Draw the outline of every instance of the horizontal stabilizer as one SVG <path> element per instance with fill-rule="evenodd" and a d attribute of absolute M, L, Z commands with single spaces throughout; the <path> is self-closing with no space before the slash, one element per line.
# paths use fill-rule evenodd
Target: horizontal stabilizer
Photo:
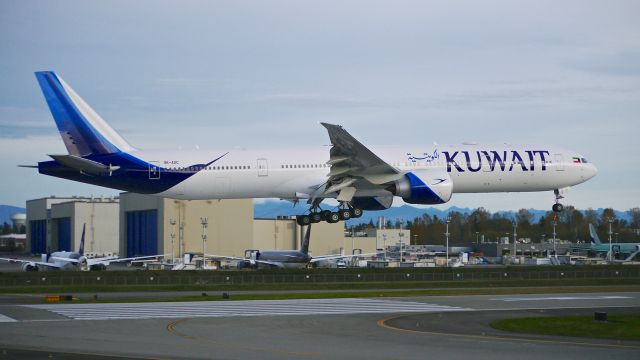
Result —
<path fill-rule="evenodd" d="M 29 168 L 36 168 L 37 170 L 38 166 L 36 165 L 17 165 L 18 167 Z"/>
<path fill-rule="evenodd" d="M 114 171 L 119 169 L 119 166 L 115 166 L 107 165 L 94 161 L 82 158 L 78 156 L 72 155 L 48 155 L 52 158 L 57 162 L 67 167 L 83 172 L 96 175 L 101 174 L 109 173 L 110 174 Z"/>

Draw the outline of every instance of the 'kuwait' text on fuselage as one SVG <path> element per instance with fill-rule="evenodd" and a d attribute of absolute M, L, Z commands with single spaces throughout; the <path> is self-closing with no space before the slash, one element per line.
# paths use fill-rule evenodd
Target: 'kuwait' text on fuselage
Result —
<path fill-rule="evenodd" d="M 441 152 L 445 155 L 447 166 L 447 172 L 452 172 L 452 168 L 461 173 L 465 171 L 456 160 L 456 156 L 464 157 L 464 162 L 466 162 L 466 169 L 471 172 L 479 172 L 483 167 L 483 158 L 488 166 L 487 171 L 495 171 L 498 169 L 501 171 L 512 171 L 515 166 L 519 166 L 522 171 L 534 171 L 536 159 L 540 161 L 541 171 L 546 171 L 546 167 L 547 160 L 544 155 L 549 155 L 549 151 L 543 150 L 525 150 L 527 160 L 529 160 L 527 164 L 520 153 L 514 150 L 505 150 L 501 152 L 497 151 L 476 151 L 477 162 L 471 160 L 471 155 L 469 151 L 456 151 L 452 153 L 448 151 Z M 510 162 L 509 166 L 507 167 L 508 162 Z"/>

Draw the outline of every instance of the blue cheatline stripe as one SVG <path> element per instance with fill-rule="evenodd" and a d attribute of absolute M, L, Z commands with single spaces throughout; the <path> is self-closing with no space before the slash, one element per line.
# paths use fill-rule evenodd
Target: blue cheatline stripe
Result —
<path fill-rule="evenodd" d="M 165 191 L 186 180 L 200 171 L 226 156 L 228 152 L 207 163 L 189 165 L 188 168 L 198 170 L 180 171 L 172 171 L 157 165 L 160 179 L 149 179 L 149 166 L 157 166 L 124 152 L 120 152 L 115 154 L 97 155 L 88 156 L 84 158 L 107 165 L 119 166 L 121 168 L 108 175 L 89 175 L 83 174 L 76 170 L 65 167 L 55 161 L 39 162 L 39 173 L 120 190 L 146 194 L 153 194 Z"/>
<path fill-rule="evenodd" d="M 65 133 L 69 133 L 72 137 L 75 145 L 80 153 L 75 155 L 104 154 L 115 153 L 121 151 L 97 131 L 82 114 L 68 95 L 54 72 L 46 71 L 44 72 L 36 72 L 36 76 L 60 132 Z"/>
<path fill-rule="evenodd" d="M 418 177 L 409 171 L 406 175 L 410 182 L 411 188 L 411 199 L 402 198 L 405 202 L 419 204 L 437 204 L 446 203 Z"/>

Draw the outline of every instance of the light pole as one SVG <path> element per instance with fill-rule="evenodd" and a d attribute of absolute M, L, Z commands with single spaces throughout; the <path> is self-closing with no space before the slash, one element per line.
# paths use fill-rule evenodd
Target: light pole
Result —
<path fill-rule="evenodd" d="M 611 218 L 608 218 L 609 228 L 609 262 L 613 261 L 612 260 L 612 228 L 613 218 L 609 217 Z"/>
<path fill-rule="evenodd" d="M 172 227 L 171 234 L 170 232 L 172 253 L 171 257 L 172 261 L 171 262 L 173 265 L 175 262 L 175 253 L 174 249 L 175 237 L 176 236 L 175 231 L 176 220 L 172 218 L 169 222 Z"/>
<path fill-rule="evenodd" d="M 402 221 L 400 221 L 399 224 L 399 230 L 398 234 L 400 241 L 400 263 L 404 262 L 403 261 L 403 240 L 404 234 L 402 230 Z"/>
<path fill-rule="evenodd" d="M 204 270 L 206 257 L 205 254 L 205 245 L 207 237 L 207 233 L 208 219 L 207 217 L 201 217 L 200 220 L 201 220 L 202 230 L 202 252 L 203 256 L 202 263 L 202 267 Z"/>
<path fill-rule="evenodd" d="M 413 235 L 414 239 L 414 245 L 417 245 L 417 236 L 419 235 L 415 234 Z"/>
<path fill-rule="evenodd" d="M 351 232 L 352 248 L 352 255 L 356 254 L 355 253 L 354 250 L 355 252 L 354 237 L 354 228 L 352 224 L 351 228 Z"/>
<path fill-rule="evenodd" d="M 517 249 L 517 225 L 516 221 L 513 221 L 513 231 L 514 229 L 513 236 L 513 249 L 514 265 L 516 261 Z"/>
<path fill-rule="evenodd" d="M 184 251 L 184 222 L 181 221 L 179 224 L 179 236 L 178 240 L 179 254 L 180 257 L 183 257 Z"/>
<path fill-rule="evenodd" d="M 476 232 L 476 245 L 479 245 L 479 232 Z"/>
<path fill-rule="evenodd" d="M 553 225 L 553 244 L 554 256 L 557 260 L 556 243 L 556 230 L 557 222 L 554 218 Z"/>
<path fill-rule="evenodd" d="M 449 237 L 450 233 L 449 232 L 449 228 L 450 218 L 447 218 L 446 221 L 446 230 L 445 234 L 446 238 L 446 265 L 448 268 L 449 264 Z"/>
<path fill-rule="evenodd" d="M 386 233 L 383 233 L 383 245 L 384 257 L 385 262 L 386 260 L 387 251 L 386 246 Z"/>

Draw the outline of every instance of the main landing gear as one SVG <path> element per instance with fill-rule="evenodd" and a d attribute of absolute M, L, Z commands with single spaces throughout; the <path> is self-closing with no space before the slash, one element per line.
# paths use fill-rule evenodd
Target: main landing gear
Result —
<path fill-rule="evenodd" d="M 317 206 L 312 208 L 309 214 L 296 216 L 296 221 L 299 226 L 308 225 L 312 223 L 318 223 L 322 221 L 325 221 L 329 223 L 336 223 L 342 220 L 348 220 L 352 218 L 360 218 L 363 214 L 363 210 L 357 207 L 354 207 L 349 204 L 341 204 L 337 211 L 320 210 Z"/>
<path fill-rule="evenodd" d="M 559 202 L 560 199 L 564 198 L 560 193 L 558 189 L 555 189 L 554 191 L 555 199 L 555 203 L 552 207 L 552 211 L 556 213 L 562 212 L 563 210 L 563 205 L 560 203 Z"/>

